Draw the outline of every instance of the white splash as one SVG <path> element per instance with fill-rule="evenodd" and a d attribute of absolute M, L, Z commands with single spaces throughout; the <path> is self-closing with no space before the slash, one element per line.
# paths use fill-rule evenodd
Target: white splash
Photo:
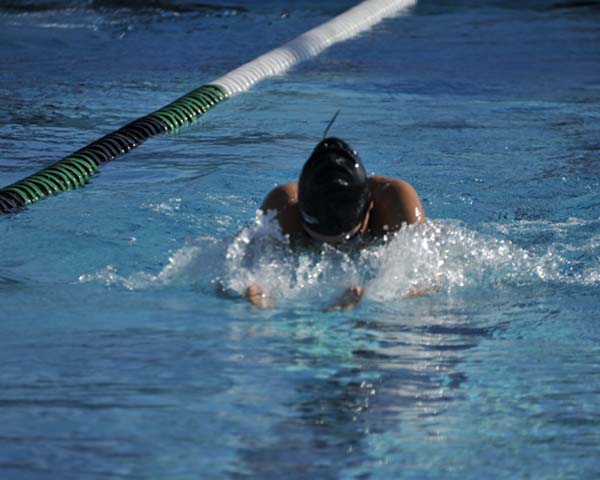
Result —
<path fill-rule="evenodd" d="M 372 279 L 367 285 L 371 297 L 378 300 L 396 299 L 419 292 L 433 292 L 445 291 L 449 293 L 459 288 L 470 286 L 497 286 L 503 284 L 520 284 L 555 275 L 558 265 L 552 254 L 536 257 L 529 252 L 516 246 L 509 241 L 488 236 L 471 231 L 457 224 L 444 224 L 435 222 L 405 227 L 395 235 L 388 244 L 371 249 L 367 249 L 364 254 L 371 256 L 376 272 Z"/>
<path fill-rule="evenodd" d="M 90 274 L 84 274 L 79 277 L 79 283 L 98 282 L 107 286 L 119 285 L 129 290 L 139 290 L 177 284 L 194 284 L 196 279 L 206 271 L 207 265 L 201 261 L 205 258 L 200 254 L 204 250 L 198 244 L 181 248 L 168 258 L 168 262 L 160 272 L 155 275 L 144 272 L 138 272 L 128 276 L 119 275 L 117 268 L 113 265 L 108 265 L 98 272 Z"/>
<path fill-rule="evenodd" d="M 287 301 L 304 300 L 317 303 L 330 301 L 332 297 L 347 287 L 359 284 L 365 286 L 365 297 L 377 301 L 396 300 L 419 292 L 452 294 L 461 289 L 518 286 L 542 282 L 597 284 L 600 280 L 597 268 L 586 265 L 584 271 L 573 272 L 574 262 L 563 256 L 576 247 L 564 245 L 557 249 L 554 244 L 540 252 L 532 252 L 517 246 L 509 240 L 473 231 L 457 222 L 430 222 L 406 227 L 384 241 L 376 242 L 357 252 L 344 252 L 326 245 L 311 251 L 292 250 L 289 239 L 282 235 L 273 215 L 257 212 L 254 222 L 240 231 L 233 240 L 217 240 L 213 238 L 200 238 L 171 255 L 166 266 L 156 274 L 140 272 L 127 276 L 120 275 L 116 266 L 110 265 L 96 273 L 80 275 L 79 282 L 99 282 L 106 285 L 119 285 L 132 290 L 161 287 L 171 285 L 216 285 L 224 291 L 241 297 L 249 285 L 258 284 L 280 304 Z M 585 247 L 598 247 L 598 238 L 590 238 Z"/>
<path fill-rule="evenodd" d="M 330 247 L 325 246 L 318 252 L 299 252 L 292 250 L 289 239 L 281 234 L 278 224 L 273 218 L 273 212 L 264 215 L 258 211 L 253 225 L 243 229 L 233 241 L 227 250 L 222 280 L 223 288 L 242 295 L 248 285 L 258 284 L 275 299 L 289 299 L 304 295 L 321 298 L 327 291 L 335 290 L 359 282 L 358 269 L 346 254 Z"/>

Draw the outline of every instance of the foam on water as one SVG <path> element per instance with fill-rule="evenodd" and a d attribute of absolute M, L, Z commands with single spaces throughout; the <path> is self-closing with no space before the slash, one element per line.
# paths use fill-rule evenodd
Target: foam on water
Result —
<path fill-rule="evenodd" d="M 231 240 L 218 240 L 213 237 L 200 237 L 173 253 L 164 268 L 156 274 L 138 272 L 128 276 L 120 275 L 116 266 L 108 265 L 99 272 L 80 275 L 79 282 L 97 281 L 108 286 L 117 285 L 133 290 L 162 287 L 171 285 L 198 286 L 202 289 L 217 290 L 241 297 L 249 284 L 259 284 L 280 304 L 292 301 L 325 302 L 346 288 L 358 284 L 365 285 L 365 298 L 382 303 L 420 294 L 451 294 L 462 291 L 530 285 L 536 282 L 556 282 L 570 284 L 594 285 L 600 281 L 596 266 L 578 269 L 580 255 L 599 257 L 600 242 L 597 237 L 589 238 L 583 247 L 565 243 L 554 243 L 536 248 L 523 248 L 504 238 L 507 226 L 495 225 L 498 236 L 476 232 L 455 221 L 431 221 L 426 224 L 407 226 L 383 242 L 374 242 L 358 252 L 345 252 L 326 245 L 310 251 L 294 251 L 287 237 L 282 235 L 273 215 L 258 212 L 252 224 L 244 228 Z M 574 219 L 562 225 L 545 226 L 544 231 L 559 231 L 565 228 L 578 228 L 583 224 Z M 527 225 L 516 222 L 510 228 L 526 229 Z M 539 225 L 534 225 L 535 232 L 541 231 Z"/>
<path fill-rule="evenodd" d="M 167 264 L 156 274 L 144 272 L 137 272 L 131 275 L 120 275 L 118 267 L 110 264 L 98 272 L 80 275 L 79 282 L 83 283 L 92 282 L 98 282 L 107 286 L 121 286 L 129 290 L 142 290 L 174 285 L 194 285 L 199 283 L 199 278 L 205 278 L 209 275 L 215 275 L 215 262 L 210 259 L 218 258 L 221 248 L 213 237 L 200 237 L 192 244 L 181 248 L 169 256 Z"/>

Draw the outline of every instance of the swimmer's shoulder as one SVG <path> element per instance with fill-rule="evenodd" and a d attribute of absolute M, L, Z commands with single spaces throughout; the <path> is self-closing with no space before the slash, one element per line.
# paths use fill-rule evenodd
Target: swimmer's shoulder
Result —
<path fill-rule="evenodd" d="M 283 235 L 289 235 L 292 240 L 303 237 L 303 232 L 300 211 L 298 201 L 298 186 L 296 182 L 290 182 L 276 187 L 266 196 L 261 206 L 262 212 L 276 211 L 276 217 L 281 227 Z"/>
<path fill-rule="evenodd" d="M 265 212 L 269 210 L 279 210 L 293 204 L 298 204 L 298 186 L 296 182 L 291 182 L 285 184 L 279 185 L 274 188 L 268 193 L 263 202 L 261 208 Z"/>
<path fill-rule="evenodd" d="M 373 207 L 370 218 L 369 227 L 372 233 L 379 236 L 391 232 L 399 230 L 404 223 L 412 224 L 426 221 L 425 213 L 420 197 L 412 185 L 401 179 L 382 176 L 371 176 L 369 180 L 369 188 L 373 201 Z"/>

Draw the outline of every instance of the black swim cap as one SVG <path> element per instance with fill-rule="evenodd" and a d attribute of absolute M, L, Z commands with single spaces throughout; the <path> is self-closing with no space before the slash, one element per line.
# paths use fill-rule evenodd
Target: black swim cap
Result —
<path fill-rule="evenodd" d="M 331 137 L 323 140 L 318 144 L 305 164 L 300 176 L 298 190 L 302 221 L 312 230 L 323 235 L 337 235 L 348 232 L 357 226 L 364 218 L 369 208 L 370 200 L 366 171 L 357 153 L 347 143 L 337 138 Z"/>

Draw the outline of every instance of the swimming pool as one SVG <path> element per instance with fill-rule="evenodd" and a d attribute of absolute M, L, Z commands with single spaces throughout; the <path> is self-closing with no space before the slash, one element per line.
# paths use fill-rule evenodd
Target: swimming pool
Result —
<path fill-rule="evenodd" d="M 194 126 L 154 139 L 103 168 L 87 187 L 47 199 L 16 215 L 1 216 L 0 299 L 2 314 L 0 361 L 0 475 L 2 479 L 189 478 L 598 478 L 599 470 L 600 379 L 598 310 L 600 253 L 599 143 L 600 57 L 597 7 L 551 6 L 552 2 L 424 2 L 406 16 L 388 20 L 358 38 L 335 46 L 318 57 L 214 108 Z M 3 2 L 0 11 L 0 114 L 0 186 L 15 181 L 340 13 L 354 2 L 306 2 L 224 2 L 216 9 L 188 2 L 158 2 L 142 8 L 137 2 Z M 369 172 L 405 178 L 421 193 L 430 224 L 404 231 L 386 246 L 376 245 L 353 258 L 329 249 L 321 255 L 289 254 L 266 220 L 254 215 L 265 193 L 277 183 L 293 179 L 337 108 L 342 110 L 331 132 L 349 141 L 360 153 Z M 366 281 L 366 300 L 353 312 L 323 314 L 320 308 L 348 283 Z M 238 295 L 248 278 L 259 278 L 276 291 L 278 309 L 263 312 L 252 309 Z M 433 295 L 407 300 L 402 295 L 415 285 L 432 286 Z"/>

